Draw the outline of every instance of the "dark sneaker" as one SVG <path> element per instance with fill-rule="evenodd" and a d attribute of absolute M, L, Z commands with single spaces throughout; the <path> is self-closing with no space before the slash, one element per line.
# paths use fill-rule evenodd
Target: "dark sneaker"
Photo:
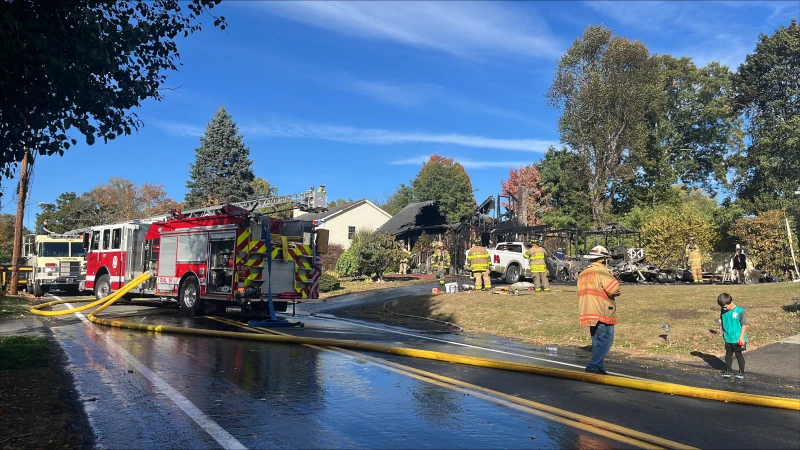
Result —
<path fill-rule="evenodd" d="M 585 372 L 595 374 L 608 375 L 608 374 L 605 370 L 601 369 L 596 369 L 588 368 L 589 367 L 585 368 Z"/>
<path fill-rule="evenodd" d="M 735 378 L 739 379 L 743 379 L 744 377 L 744 373 L 742 372 L 740 372 L 735 375 Z"/>
<path fill-rule="evenodd" d="M 722 377 L 725 378 L 731 378 L 732 376 L 733 375 L 729 372 L 726 371 L 722 373 Z"/>

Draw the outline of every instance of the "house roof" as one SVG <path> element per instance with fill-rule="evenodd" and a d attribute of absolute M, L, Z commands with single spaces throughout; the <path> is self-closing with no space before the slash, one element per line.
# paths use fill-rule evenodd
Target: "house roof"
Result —
<path fill-rule="evenodd" d="M 430 228 L 441 228 L 447 226 L 447 220 L 440 211 L 436 201 L 424 201 L 426 202 L 410 203 L 383 225 L 376 230 L 378 233 L 388 233 L 397 236 L 409 231 Z"/>
<path fill-rule="evenodd" d="M 392 216 L 381 209 L 381 208 L 366 199 L 362 199 L 360 200 L 331 208 L 324 212 L 318 213 L 308 213 L 295 217 L 294 220 L 312 221 L 315 220 L 327 220 L 334 216 L 338 215 L 362 205 L 367 204 L 371 205 L 383 213 L 388 217 Z"/>

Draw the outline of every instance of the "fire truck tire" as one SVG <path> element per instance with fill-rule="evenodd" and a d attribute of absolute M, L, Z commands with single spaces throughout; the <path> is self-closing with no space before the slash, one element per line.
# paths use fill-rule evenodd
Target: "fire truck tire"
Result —
<path fill-rule="evenodd" d="M 38 280 L 37 280 L 33 288 L 33 295 L 38 298 L 38 297 L 42 297 L 44 294 L 44 292 Z"/>
<path fill-rule="evenodd" d="M 198 279 L 194 276 L 189 276 L 184 281 L 181 286 L 179 297 L 180 308 L 184 315 L 189 316 L 201 316 L 204 312 L 204 301 L 200 297 L 200 288 Z"/>
<path fill-rule="evenodd" d="M 104 274 L 98 278 L 95 282 L 94 291 L 95 299 L 99 300 L 106 297 L 112 293 L 110 278 L 109 274 Z"/>

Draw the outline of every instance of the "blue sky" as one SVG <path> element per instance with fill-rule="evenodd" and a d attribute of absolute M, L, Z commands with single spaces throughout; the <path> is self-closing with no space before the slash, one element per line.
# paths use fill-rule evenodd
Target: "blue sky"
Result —
<path fill-rule="evenodd" d="M 114 176 L 163 185 L 170 196 L 182 201 L 194 150 L 207 123 L 221 103 L 230 111 L 251 151 L 255 173 L 279 187 L 281 193 L 297 193 L 324 182 L 331 198 L 385 199 L 399 184 L 413 179 L 425 158 L 434 153 L 460 160 L 471 177 L 478 201 L 497 193 L 510 168 L 537 162 L 549 145 L 558 145 L 557 112 L 546 105 L 544 95 L 554 75 L 556 61 L 587 25 L 605 24 L 618 34 L 644 41 L 652 52 L 692 57 L 699 66 L 717 60 L 735 69 L 754 48 L 759 33 L 769 34 L 800 14 L 798 0 L 782 2 L 658 2 L 356 2 L 352 3 L 224 1 L 214 12 L 226 16 L 229 25 L 225 32 L 212 28 L 208 19 L 204 31 L 179 41 L 182 68 L 169 76 L 165 101 L 148 101 L 137 112 L 146 124 L 138 133 L 104 144 L 78 145 L 61 156 L 37 158 L 25 224 L 32 224 L 40 202 L 53 202 L 62 191 L 84 192 Z M 2 212 L 15 212 L 15 180 L 3 180 Z"/>

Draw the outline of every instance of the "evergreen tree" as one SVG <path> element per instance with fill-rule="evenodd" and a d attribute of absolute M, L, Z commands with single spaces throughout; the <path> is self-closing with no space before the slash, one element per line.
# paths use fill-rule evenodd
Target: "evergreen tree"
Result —
<path fill-rule="evenodd" d="M 201 146 L 195 149 L 196 155 L 195 163 L 191 165 L 190 179 L 187 183 L 188 191 L 185 198 L 186 208 L 193 208 L 251 200 L 254 196 L 253 182 L 255 177 L 249 157 L 250 149 L 244 145 L 242 136 L 238 134 L 238 129 L 231 116 L 222 105 L 206 128 L 204 136 L 200 138 Z"/>

